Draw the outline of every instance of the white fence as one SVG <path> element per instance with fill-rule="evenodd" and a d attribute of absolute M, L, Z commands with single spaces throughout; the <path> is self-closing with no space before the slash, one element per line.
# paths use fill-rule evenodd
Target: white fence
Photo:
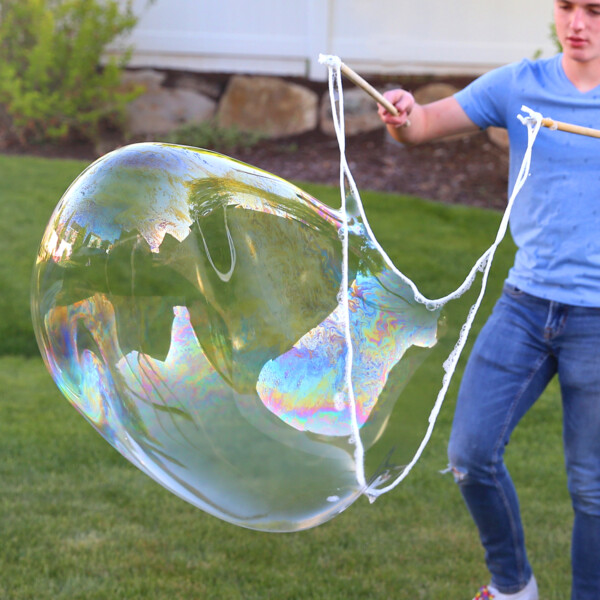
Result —
<path fill-rule="evenodd" d="M 553 3 L 549 0 L 418 0 L 247 0 L 155 0 L 149 4 L 144 0 L 135 0 L 135 8 L 141 18 L 129 41 L 136 47 L 130 66 L 178 69 L 202 72 L 227 72 L 307 76 L 313 79 L 324 79 L 326 70 L 317 62 L 319 53 L 336 54 L 359 72 L 384 74 L 429 73 L 479 74 L 493 67 L 525 57 L 532 57 L 541 50 L 545 56 L 556 52 L 549 37 Z"/>

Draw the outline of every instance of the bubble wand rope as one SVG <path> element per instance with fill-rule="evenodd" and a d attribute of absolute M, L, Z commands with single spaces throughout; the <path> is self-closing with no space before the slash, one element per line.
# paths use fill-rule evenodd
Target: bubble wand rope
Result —
<path fill-rule="evenodd" d="M 329 91 L 334 127 L 340 151 L 340 181 L 342 226 L 339 233 L 342 243 L 343 254 L 342 277 L 338 298 L 342 304 L 344 320 L 344 333 L 347 350 L 345 366 L 345 383 L 351 415 L 351 427 L 352 433 L 351 440 L 355 446 L 354 456 L 357 482 L 362 491 L 367 487 L 364 471 L 364 448 L 360 434 L 360 430 L 356 413 L 356 403 L 352 379 L 353 347 L 350 325 L 348 290 L 349 290 L 348 255 L 348 217 L 346 206 L 345 183 L 347 182 L 352 196 L 357 199 L 360 206 L 360 197 L 345 156 L 344 104 L 341 71 L 341 61 L 336 57 L 320 55 L 319 61 L 326 64 L 329 68 Z M 335 99 L 336 93 L 338 98 L 337 108 Z"/>
<path fill-rule="evenodd" d="M 356 186 L 351 176 L 345 155 L 345 141 L 343 129 L 343 99 L 340 80 L 342 63 L 339 57 L 321 55 L 319 61 L 329 67 L 330 94 L 335 128 L 340 150 L 342 209 L 345 213 L 345 202 L 343 182 L 343 174 L 346 173 L 351 190 L 358 202 L 358 207 L 366 230 L 392 270 L 412 287 L 416 301 L 423 303 L 431 310 L 440 308 L 451 300 L 459 297 L 470 288 L 478 272 L 483 271 L 481 290 L 462 327 L 457 343 L 443 365 L 444 371 L 441 388 L 429 417 L 429 425 L 421 444 L 411 461 L 392 483 L 382 488 L 377 487 L 384 482 L 386 478 L 378 478 L 370 484 L 365 493 L 371 501 L 380 495 L 396 487 L 408 474 L 420 457 L 431 436 L 438 415 L 469 332 L 483 298 L 494 254 L 506 234 L 510 213 L 515 199 L 527 179 L 530 170 L 532 147 L 541 126 L 542 116 L 526 107 L 521 107 L 529 116 L 516 115 L 528 128 L 528 146 L 517 178 L 494 242 L 475 264 L 461 286 L 443 298 L 432 301 L 421 294 L 414 283 L 399 271 L 376 241 L 369 227 Z M 334 82 L 337 82 L 340 108 L 339 115 L 335 109 Z M 364 480 L 364 465 L 360 473 L 357 463 L 357 477 Z M 349 389 L 351 389 L 351 370 L 346 372 Z M 364 450 L 357 436 L 357 443 L 360 447 L 360 453 L 364 458 Z M 343 216 L 347 228 L 347 214 Z"/>
<path fill-rule="evenodd" d="M 510 215 L 515 199 L 529 176 L 533 146 L 541 125 L 542 115 L 522 105 L 522 111 L 526 112 L 529 116 L 516 115 L 527 128 L 528 136 L 528 143 L 519 172 L 493 244 L 480 258 L 461 287 L 438 302 L 446 302 L 461 295 L 473 282 L 477 271 L 483 271 L 480 291 L 475 303 L 471 306 L 466 320 L 461 329 L 457 343 L 443 365 L 444 373 L 441 387 L 430 415 L 428 428 L 424 437 L 412 460 L 392 483 L 382 488 L 375 487 L 384 481 L 374 481 L 366 493 L 375 498 L 389 491 L 398 485 L 408 474 L 420 457 L 432 434 L 435 424 L 458 362 L 467 340 L 470 330 L 485 294 L 488 279 L 495 252 L 505 236 L 508 226 Z"/>

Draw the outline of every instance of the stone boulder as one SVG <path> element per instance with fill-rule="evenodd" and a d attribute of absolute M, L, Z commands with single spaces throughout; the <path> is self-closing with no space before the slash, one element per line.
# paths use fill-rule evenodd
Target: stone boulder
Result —
<path fill-rule="evenodd" d="M 458 88 L 450 84 L 436 82 L 424 85 L 416 90 L 413 95 L 417 103 L 424 104 L 437 101 L 450 96 L 457 92 Z M 440 141 L 453 141 L 465 137 L 464 134 L 456 134 L 441 139 Z"/>
<path fill-rule="evenodd" d="M 224 84 L 211 79 L 204 77 L 200 74 L 182 72 L 184 73 L 175 73 L 170 82 L 170 86 L 175 88 L 191 90 L 213 99 L 218 100 L 223 92 Z"/>
<path fill-rule="evenodd" d="M 157 135 L 166 134 L 186 124 L 200 123 L 209 120 L 216 114 L 216 102 L 199 93 L 184 89 L 156 88 L 146 92 L 131 102 L 127 108 L 127 119 L 126 126 L 128 133 L 134 136 L 148 137 Z"/>
<path fill-rule="evenodd" d="M 345 132 L 347 136 L 351 136 L 361 133 L 383 128 L 384 126 L 378 115 L 376 102 L 361 89 L 356 88 L 352 88 L 344 91 L 344 120 Z M 335 135 L 330 98 L 329 93 L 325 93 L 321 99 L 320 116 L 320 128 L 322 132 L 328 135 Z"/>
<path fill-rule="evenodd" d="M 507 151 L 509 147 L 509 142 L 508 133 L 505 128 L 495 127 L 489 127 L 487 130 L 487 135 L 491 142 L 496 146 Z"/>
<path fill-rule="evenodd" d="M 217 115 L 217 123 L 224 128 L 235 128 L 241 131 L 256 132 L 271 138 L 276 138 L 303 133 L 315 129 L 317 125 L 318 97 L 312 90 L 276 77 L 250 76 L 235 75 L 231 78 L 219 104 Z"/>
<path fill-rule="evenodd" d="M 138 70 L 128 70 L 123 72 L 121 78 L 121 84 L 124 89 L 128 90 L 141 87 L 145 92 L 154 92 L 159 90 L 164 82 L 167 74 L 151 69 L 142 69 Z"/>
<path fill-rule="evenodd" d="M 458 88 L 450 84 L 442 83 L 430 83 L 418 88 L 413 94 L 414 97 L 417 103 L 421 104 L 425 104 L 445 98 L 452 95 L 458 91 Z"/>

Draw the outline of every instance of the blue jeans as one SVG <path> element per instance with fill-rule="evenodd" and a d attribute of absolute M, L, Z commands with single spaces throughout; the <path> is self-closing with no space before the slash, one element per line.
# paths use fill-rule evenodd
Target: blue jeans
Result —
<path fill-rule="evenodd" d="M 586 308 L 566 305 L 534 297 L 506 284 L 504 291 L 476 342 L 466 368 L 459 394 L 449 446 L 450 465 L 465 501 L 478 528 L 494 586 L 503 593 L 515 593 L 526 585 L 533 573 L 526 552 L 517 494 L 503 460 L 504 450 L 516 425 L 538 398 L 554 375 L 558 373 L 563 403 L 563 437 L 569 490 L 574 511 L 572 542 L 573 600 L 600 600 L 600 308 Z"/>

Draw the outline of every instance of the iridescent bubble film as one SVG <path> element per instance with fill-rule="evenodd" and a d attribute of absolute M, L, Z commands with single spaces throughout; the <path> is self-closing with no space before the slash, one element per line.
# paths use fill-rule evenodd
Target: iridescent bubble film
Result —
<path fill-rule="evenodd" d="M 343 286 L 343 215 L 278 177 L 212 152 L 186 147 L 149 143 L 129 146 L 108 154 L 83 172 L 62 197 L 45 231 L 33 273 L 32 308 L 36 336 L 49 371 L 68 401 L 127 459 L 172 492 L 209 513 L 239 526 L 268 531 L 295 531 L 323 523 L 349 506 L 374 481 L 384 479 L 412 458 L 426 424 L 415 427 L 409 413 L 403 430 L 418 429 L 418 435 L 391 442 L 383 435 L 395 406 L 402 407 L 402 392 L 414 370 L 439 337 L 439 311 L 418 302 L 408 281 L 389 267 L 356 207 L 348 205 L 348 284 Z M 345 377 L 351 354 L 351 391 Z"/>

